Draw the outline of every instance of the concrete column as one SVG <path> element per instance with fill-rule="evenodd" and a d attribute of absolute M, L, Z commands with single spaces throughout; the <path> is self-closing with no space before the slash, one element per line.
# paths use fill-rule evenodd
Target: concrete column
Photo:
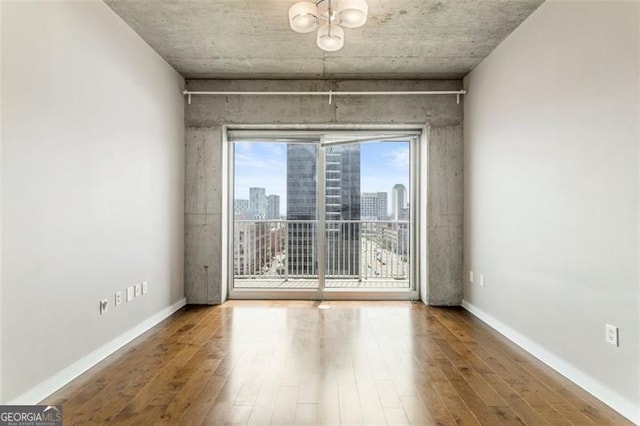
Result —
<path fill-rule="evenodd" d="M 429 227 L 428 246 L 429 260 L 429 279 L 427 297 L 428 304 L 442 306 L 459 305 L 462 299 L 463 207 L 463 142 L 461 125 L 442 127 L 432 127 L 429 136 L 428 213 Z"/>
<path fill-rule="evenodd" d="M 223 191 L 221 184 L 221 142 L 222 130 L 219 126 L 211 128 L 187 128 L 185 152 L 186 164 L 185 213 L 185 295 L 188 303 L 205 304 L 215 304 L 221 302 L 221 264 L 221 233 L 222 229 L 221 216 L 221 195 Z"/>

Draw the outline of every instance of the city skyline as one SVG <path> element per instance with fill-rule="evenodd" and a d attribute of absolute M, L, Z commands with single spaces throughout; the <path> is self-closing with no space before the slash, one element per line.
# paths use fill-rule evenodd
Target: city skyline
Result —
<path fill-rule="evenodd" d="M 393 196 L 396 187 L 401 184 L 396 184 L 390 193 L 382 191 L 376 192 L 360 192 L 360 201 L 362 218 L 380 220 L 392 219 L 396 220 L 401 219 L 407 219 L 405 212 L 402 218 L 395 217 L 395 201 Z M 252 206 L 251 199 L 234 198 L 234 216 L 252 213 L 243 219 L 274 219 L 285 218 L 287 214 L 282 214 L 279 208 L 281 196 L 274 194 L 269 194 L 264 197 L 266 212 L 265 217 L 257 217 L 251 210 L 256 206 Z M 259 192 L 266 193 L 266 188 L 258 187 L 249 187 L 250 197 L 252 190 L 259 190 Z M 410 208 L 410 203 L 407 202 L 400 208 L 406 211 Z M 388 199 L 390 194 L 392 195 L 391 204 L 391 210 L 386 209 L 389 204 Z"/>
<path fill-rule="evenodd" d="M 265 188 L 268 194 L 280 195 L 280 212 L 286 212 L 287 208 L 287 143 L 267 143 L 241 142 L 235 144 L 235 199 L 250 199 L 249 188 L 254 187 Z M 410 195 L 409 174 L 409 142 L 377 142 L 360 144 L 361 160 L 361 184 L 360 189 L 361 193 L 384 192 L 389 194 L 387 209 L 391 212 L 391 195 L 393 186 L 397 184 L 405 185 Z"/>
<path fill-rule="evenodd" d="M 234 274 L 242 276 L 296 277 L 310 280 L 320 274 L 330 278 L 378 277 L 386 276 L 407 279 L 409 246 L 409 224 L 401 222 L 409 218 L 407 187 L 410 173 L 408 143 L 386 143 L 333 145 L 322 149 L 318 144 L 304 143 L 273 144 L 258 142 L 238 147 L 234 163 L 236 173 L 234 197 L 246 196 L 248 188 L 249 199 L 234 198 L 237 224 L 234 228 Z M 318 193 L 318 167 L 323 164 L 325 180 L 322 199 Z M 274 223 L 276 204 L 282 208 L 281 223 Z M 324 267 L 319 271 L 318 252 L 324 253 Z M 326 219 L 319 235 L 319 213 Z M 324 155 L 324 161 L 319 161 L 318 154 Z M 324 205 L 323 211 L 319 211 L 319 205 Z"/>

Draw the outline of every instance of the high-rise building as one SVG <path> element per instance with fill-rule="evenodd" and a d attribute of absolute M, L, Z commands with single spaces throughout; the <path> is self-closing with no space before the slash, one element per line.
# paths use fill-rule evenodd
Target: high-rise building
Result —
<path fill-rule="evenodd" d="M 360 233 L 361 227 L 359 222 L 353 222 L 361 220 L 360 165 L 360 147 L 356 145 L 343 145 L 330 148 L 326 154 L 326 190 L 325 205 L 326 217 L 325 226 L 326 230 L 325 245 L 326 258 L 325 263 L 326 275 L 331 276 L 347 276 L 360 275 Z"/>
<path fill-rule="evenodd" d="M 236 215 L 244 213 L 249 211 L 249 200 L 247 199 L 235 199 L 234 202 L 234 212 Z"/>
<path fill-rule="evenodd" d="M 326 155 L 325 209 L 326 229 L 325 246 L 327 275 L 357 275 L 359 271 L 360 233 L 360 224 L 354 221 L 360 220 L 360 146 L 341 146 L 331 148 Z M 315 222 L 295 222 L 297 221 L 317 221 L 317 149 L 314 145 L 291 144 L 287 145 L 287 199 L 288 241 L 287 261 L 290 275 L 317 275 L 317 227 Z"/>
<path fill-rule="evenodd" d="M 361 218 L 365 220 L 385 220 L 388 218 L 387 207 L 387 192 L 364 192 L 361 196 Z"/>
<path fill-rule="evenodd" d="M 266 197 L 267 203 L 267 207 L 266 218 L 270 220 L 276 219 L 280 219 L 280 195 L 271 194 Z"/>
<path fill-rule="evenodd" d="M 264 270 L 264 266 L 268 264 L 274 252 L 273 250 L 271 234 L 272 232 L 268 223 L 264 222 L 237 222 L 234 227 L 234 275 L 257 275 L 262 274 Z"/>
<path fill-rule="evenodd" d="M 287 267 L 290 275 L 316 275 L 316 262 L 317 250 L 315 237 L 317 228 L 316 224 L 310 221 L 317 221 L 317 146 L 309 144 L 287 144 L 287 151 Z"/>
<path fill-rule="evenodd" d="M 250 207 L 250 203 L 248 199 L 234 199 L 234 218 L 237 220 L 251 220 Z"/>
<path fill-rule="evenodd" d="M 259 188 L 253 187 L 249 189 L 250 193 L 250 209 L 251 219 L 256 220 L 262 220 L 266 219 L 267 213 L 267 204 L 265 192 L 265 188 Z"/>
<path fill-rule="evenodd" d="M 402 211 L 406 208 L 407 202 L 407 192 L 406 187 L 402 184 L 395 184 L 392 190 L 392 220 L 401 220 L 403 215 Z"/>
<path fill-rule="evenodd" d="M 410 209 L 408 205 L 406 208 L 400 209 L 398 220 L 405 221 L 409 220 L 410 218 Z"/>
<path fill-rule="evenodd" d="M 377 214 L 378 220 L 387 220 L 388 218 L 388 194 L 385 192 L 378 192 L 378 197 Z"/>
<path fill-rule="evenodd" d="M 361 218 L 364 220 L 373 220 L 377 219 L 377 204 L 378 200 L 377 193 L 365 192 L 361 194 Z"/>

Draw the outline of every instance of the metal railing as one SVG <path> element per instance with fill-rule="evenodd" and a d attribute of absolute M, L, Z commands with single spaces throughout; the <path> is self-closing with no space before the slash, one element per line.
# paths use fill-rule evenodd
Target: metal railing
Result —
<path fill-rule="evenodd" d="M 410 273 L 410 225 L 408 221 L 352 220 L 333 220 L 328 217 L 325 221 L 325 267 L 324 276 L 328 279 L 340 279 L 364 281 L 369 280 L 408 280 Z M 318 279 L 318 221 L 312 220 L 234 220 L 234 279 L 282 280 L 297 279 Z"/>

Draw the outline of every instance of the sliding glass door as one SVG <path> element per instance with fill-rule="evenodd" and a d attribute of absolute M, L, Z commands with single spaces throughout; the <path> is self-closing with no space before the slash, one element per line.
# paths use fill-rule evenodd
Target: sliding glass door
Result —
<path fill-rule="evenodd" d="M 324 147 L 325 191 L 324 218 L 326 262 L 324 272 L 326 288 L 341 289 L 410 289 L 411 265 L 411 169 L 410 164 L 411 144 L 409 140 L 375 140 L 342 144 L 338 136 L 326 137 Z"/>
<path fill-rule="evenodd" d="M 416 132 L 377 133 L 371 132 L 271 132 L 238 131 L 229 133 L 232 205 L 229 263 L 232 274 L 229 287 L 231 297 L 360 298 L 366 294 L 384 298 L 383 292 L 395 292 L 394 298 L 410 298 L 415 296 L 414 270 L 412 256 L 416 242 L 413 223 L 417 213 L 413 202 L 414 185 L 413 158 L 418 136 Z"/>

